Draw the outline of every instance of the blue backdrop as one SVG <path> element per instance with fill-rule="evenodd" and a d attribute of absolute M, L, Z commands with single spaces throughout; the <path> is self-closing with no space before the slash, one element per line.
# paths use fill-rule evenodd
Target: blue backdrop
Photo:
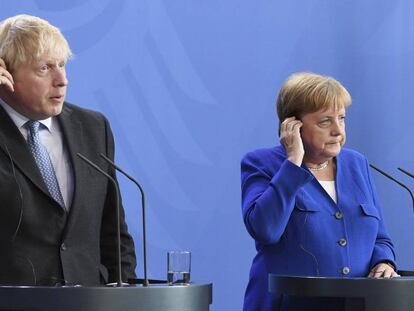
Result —
<path fill-rule="evenodd" d="M 253 242 L 244 229 L 240 210 L 239 160 L 249 150 L 278 144 L 277 123 L 274 102 L 279 89 L 287 76 L 296 71 L 311 71 L 334 76 L 346 86 L 354 99 L 348 114 L 348 146 L 366 154 L 372 162 L 395 174 L 412 186 L 414 182 L 395 172 L 398 165 L 414 171 L 412 136 L 413 130 L 412 86 L 414 81 L 414 3 L 406 1 L 259 0 L 253 1 L 227 0 L 76 0 L 66 1 L 46 0 L 0 1 L 0 19 L 20 13 L 38 15 L 62 29 L 76 56 L 68 65 L 69 87 L 68 100 L 79 105 L 101 111 L 110 119 L 116 139 L 118 163 L 141 181 L 147 192 L 148 204 L 149 276 L 153 278 L 166 278 L 166 251 L 174 249 L 192 250 L 193 256 L 192 280 L 197 281 L 210 281 L 214 283 L 213 310 L 240 310 L 251 261 L 255 253 Z M 414 219 L 410 197 L 403 190 L 373 172 L 382 201 L 387 225 L 395 243 L 400 269 L 414 269 L 413 255 Z M 138 191 L 120 176 L 124 204 L 130 229 L 136 241 L 140 264 L 136 272 L 142 277 L 141 227 Z"/>

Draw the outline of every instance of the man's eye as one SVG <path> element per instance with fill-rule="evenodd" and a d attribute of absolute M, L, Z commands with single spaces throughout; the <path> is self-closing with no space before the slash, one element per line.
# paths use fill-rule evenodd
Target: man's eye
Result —
<path fill-rule="evenodd" d="M 40 71 L 42 71 L 43 72 L 48 70 L 49 68 L 49 66 L 48 65 L 44 65 L 40 67 Z"/>

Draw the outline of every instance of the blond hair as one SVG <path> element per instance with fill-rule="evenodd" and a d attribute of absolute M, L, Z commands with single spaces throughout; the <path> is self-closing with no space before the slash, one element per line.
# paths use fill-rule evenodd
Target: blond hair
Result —
<path fill-rule="evenodd" d="M 36 60 L 46 53 L 52 53 L 67 61 L 72 55 L 70 48 L 68 43 L 59 29 L 48 22 L 38 17 L 27 15 L 17 15 L 3 20 L 0 25 L 0 57 L 4 60 L 9 71 L 14 71 L 22 64 Z"/>
<path fill-rule="evenodd" d="M 286 118 L 294 116 L 298 119 L 305 114 L 315 112 L 321 110 L 326 110 L 330 108 L 340 109 L 348 107 L 351 103 L 351 97 L 347 90 L 336 80 L 332 77 L 324 76 L 309 72 L 300 72 L 292 75 L 286 80 L 279 93 L 276 104 L 277 111 L 280 123 L 284 121 Z"/>

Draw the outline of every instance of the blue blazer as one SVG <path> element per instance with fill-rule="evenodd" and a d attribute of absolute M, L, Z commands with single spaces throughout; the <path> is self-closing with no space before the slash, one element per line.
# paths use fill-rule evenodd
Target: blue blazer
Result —
<path fill-rule="evenodd" d="M 257 252 L 252 264 L 249 281 L 245 295 L 244 310 L 300 310 L 301 302 L 285 296 L 268 293 L 268 274 L 344 277 L 360 277 L 367 276 L 371 268 L 381 262 L 388 261 L 395 265 L 395 256 L 392 243 L 386 231 L 381 210 L 376 191 L 371 178 L 366 158 L 355 151 L 343 148 L 336 158 L 336 180 L 337 203 L 335 203 L 305 166 L 299 167 L 286 159 L 286 151 L 281 145 L 273 148 L 256 150 L 247 154 L 241 161 L 242 209 L 245 226 L 255 241 Z M 311 305 L 308 301 L 304 310 L 311 310 Z"/>

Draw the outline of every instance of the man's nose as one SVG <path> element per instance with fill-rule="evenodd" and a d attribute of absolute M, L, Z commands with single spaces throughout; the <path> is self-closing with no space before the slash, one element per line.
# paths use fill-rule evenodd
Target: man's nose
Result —
<path fill-rule="evenodd" d="M 66 77 L 66 73 L 64 68 L 57 68 L 54 74 L 54 86 L 61 87 L 67 86 L 68 82 L 67 78 Z"/>

